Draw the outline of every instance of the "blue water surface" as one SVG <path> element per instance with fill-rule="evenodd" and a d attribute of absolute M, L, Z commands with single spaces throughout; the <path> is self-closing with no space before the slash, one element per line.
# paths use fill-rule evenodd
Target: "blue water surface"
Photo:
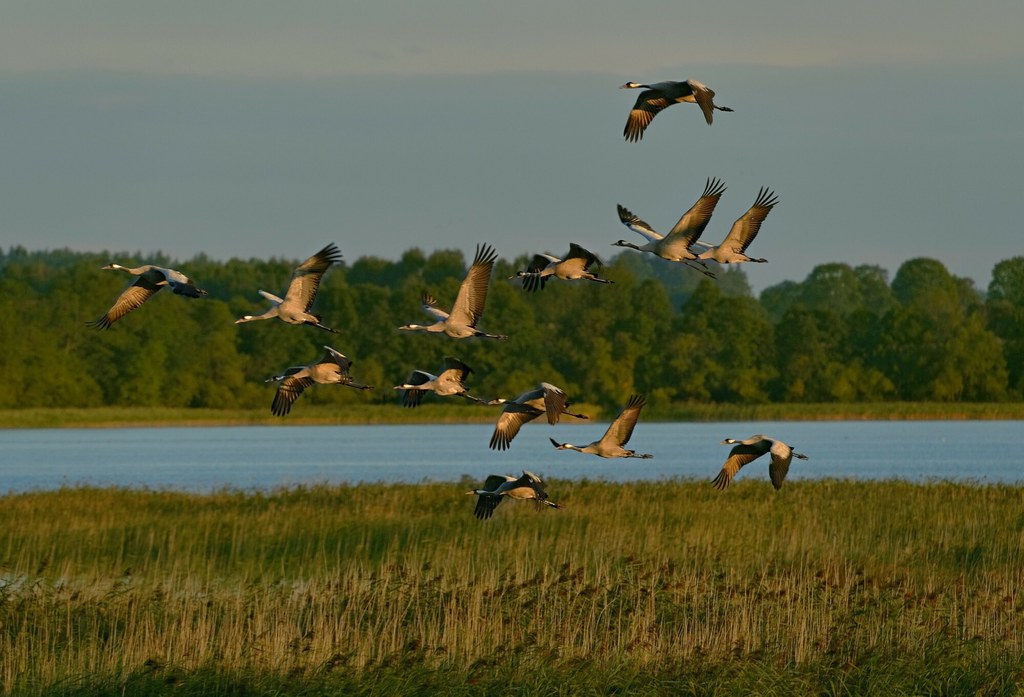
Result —
<path fill-rule="evenodd" d="M 628 447 L 655 455 L 652 459 L 606 459 L 552 448 L 549 437 L 584 445 L 602 436 L 607 423 L 566 423 L 553 426 L 539 421 L 526 425 L 505 452 L 487 448 L 493 425 L 263 426 L 0 430 L 0 491 L 42 490 L 77 484 L 200 491 L 228 488 L 250 490 L 319 483 L 455 481 L 466 475 L 479 480 L 491 473 L 516 473 L 525 468 L 549 478 L 627 481 L 678 478 L 713 479 L 729 450 L 719 442 L 726 437 L 744 438 L 758 432 L 780 438 L 811 459 L 792 463 L 790 479 L 821 478 L 932 480 L 1020 483 L 1024 480 L 1024 467 L 1017 443 L 1021 421 L 872 421 L 693 423 L 639 423 Z M 767 478 L 767 457 L 744 468 L 738 476 Z"/>

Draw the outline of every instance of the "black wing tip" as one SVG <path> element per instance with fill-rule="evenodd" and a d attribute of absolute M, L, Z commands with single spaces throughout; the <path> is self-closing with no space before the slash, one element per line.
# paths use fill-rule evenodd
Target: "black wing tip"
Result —
<path fill-rule="evenodd" d="M 497 258 L 497 253 L 491 245 L 487 243 L 481 243 L 477 245 L 475 254 L 473 264 L 483 264 L 494 263 Z"/>
<path fill-rule="evenodd" d="M 637 220 L 639 218 L 623 205 L 617 203 L 617 210 L 621 223 L 629 224 Z"/>
<path fill-rule="evenodd" d="M 510 439 L 507 438 L 498 434 L 494 434 L 489 443 L 489 448 L 493 450 L 499 450 L 504 451 L 509 449 L 510 445 Z"/>
<path fill-rule="evenodd" d="M 772 208 L 779 203 L 779 199 L 775 192 L 768 187 L 761 187 L 754 205 L 759 207 Z"/>
<path fill-rule="evenodd" d="M 643 137 L 645 128 L 641 126 L 635 125 L 630 121 L 628 120 L 623 132 L 624 137 L 627 142 L 639 142 Z M 640 100 L 638 99 L 638 104 Z"/>
<path fill-rule="evenodd" d="M 636 407 L 642 407 L 646 405 L 646 398 L 641 394 L 637 393 L 630 396 L 626 406 L 627 408 Z"/>
<path fill-rule="evenodd" d="M 407 389 L 402 396 L 402 401 L 403 407 L 410 408 L 415 408 L 421 405 L 424 390 L 419 390 Z"/>
<path fill-rule="evenodd" d="M 703 195 L 704 196 L 721 196 L 727 188 L 719 177 L 708 177 Z"/>

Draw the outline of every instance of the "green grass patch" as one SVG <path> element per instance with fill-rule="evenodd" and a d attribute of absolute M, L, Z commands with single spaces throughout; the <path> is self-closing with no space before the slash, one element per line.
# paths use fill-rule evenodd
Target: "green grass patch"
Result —
<path fill-rule="evenodd" d="M 412 485 L 311 486 L 258 493 L 223 491 L 208 495 L 83 487 L 0 497 L 0 689 L 15 695 L 187 695 L 486 694 L 513 690 L 525 694 L 1012 694 L 1024 688 L 1024 489 L 1008 485 L 827 481 L 795 482 L 777 493 L 761 481 L 742 481 L 720 493 L 704 482 L 674 481 L 625 484 L 551 481 L 548 492 L 566 508 L 540 511 L 525 503 L 504 503 L 487 523 L 472 518 L 471 482 Z"/>

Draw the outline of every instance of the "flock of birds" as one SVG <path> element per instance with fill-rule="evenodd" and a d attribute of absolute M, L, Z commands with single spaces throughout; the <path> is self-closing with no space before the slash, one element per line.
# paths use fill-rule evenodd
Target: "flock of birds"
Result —
<path fill-rule="evenodd" d="M 715 278 L 707 263 L 767 262 L 746 253 L 778 199 L 770 189 L 761 188 L 753 204 L 732 226 L 719 246 L 700 240 L 726 187 L 718 178 L 708 178 L 702 195 L 665 236 L 621 205 L 617 205 L 620 222 L 647 240 L 643 245 L 620 240 L 611 244 L 653 254 Z M 564 391 L 546 381 L 512 399 L 499 398 L 486 400 L 468 393 L 465 382 L 473 369 L 455 357 L 445 356 L 437 375 L 414 368 L 404 383 L 397 385 L 403 406 L 417 408 L 428 391 L 441 397 L 458 396 L 480 404 L 503 406 L 489 443 L 490 449 L 507 450 L 523 425 L 543 415 L 551 425 L 557 424 L 563 414 L 585 420 L 588 416 L 568 410 L 571 405 Z M 405 324 L 399 330 L 444 334 L 453 339 L 483 338 L 506 341 L 507 335 L 486 333 L 477 326 L 483 315 L 497 253 L 490 245 L 479 245 L 450 309 L 445 311 L 428 291 L 421 294 L 422 309 L 435 320 L 430 324 Z M 339 248 L 332 242 L 296 267 L 283 298 L 261 289 L 257 292 L 271 304 L 263 314 L 239 317 L 236 324 L 276 318 L 288 324 L 310 325 L 333 334 L 339 331 L 323 324 L 321 316 L 311 312 L 323 276 L 332 265 L 343 260 Z M 697 103 L 710 126 L 714 111 L 732 112 L 730 108 L 714 104 L 715 92 L 694 79 L 681 82 L 661 82 L 649 85 L 628 81 L 621 89 L 642 89 L 629 115 L 624 131 L 626 141 L 638 142 L 655 116 L 673 103 Z M 113 262 L 102 269 L 122 271 L 135 277 L 104 315 L 89 324 L 105 330 L 143 304 L 165 287 L 186 298 L 200 298 L 208 294 L 178 270 L 151 265 L 130 268 Z M 352 360 L 332 347 L 324 345 L 325 353 L 314 363 L 289 368 L 266 381 L 278 383 L 270 412 L 285 417 L 304 390 L 314 384 L 342 385 L 361 390 L 374 389 L 353 379 L 350 372 Z M 534 255 L 527 267 L 508 278 L 520 281 L 525 292 L 541 291 L 553 277 L 565 281 L 586 280 L 603 284 L 614 283 L 590 270 L 603 264 L 597 255 L 572 242 L 564 259 L 546 253 Z M 743 440 L 728 438 L 721 442 L 733 446 L 713 484 L 717 489 L 725 489 L 743 466 L 770 453 L 769 475 L 774 488 L 780 488 L 793 458 L 808 459 L 780 440 L 758 434 Z M 502 499 L 533 500 L 541 507 L 561 508 L 545 492 L 542 478 L 524 469 L 521 476 L 489 475 L 481 487 L 465 493 L 477 496 L 475 517 L 489 519 Z M 627 448 L 646 401 L 642 395 L 632 395 L 600 439 L 583 446 L 549 439 L 555 448 L 610 458 L 652 458 Z"/>

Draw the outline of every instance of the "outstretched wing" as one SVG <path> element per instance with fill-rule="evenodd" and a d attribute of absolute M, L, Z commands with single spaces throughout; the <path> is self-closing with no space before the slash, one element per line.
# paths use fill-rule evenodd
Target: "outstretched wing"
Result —
<path fill-rule="evenodd" d="M 441 373 L 439 378 L 448 381 L 454 381 L 460 384 L 474 371 L 469 366 L 460 360 L 450 356 L 446 356 L 443 360 Z"/>
<path fill-rule="evenodd" d="M 668 99 L 662 92 L 655 90 L 644 90 L 638 96 L 636 101 L 629 114 L 624 130 L 624 136 L 627 141 L 636 142 L 642 139 L 645 130 L 657 114 L 676 101 Z"/>
<path fill-rule="evenodd" d="M 479 494 L 474 513 L 477 518 L 483 520 L 490 518 L 495 508 L 500 504 L 503 497 L 499 494 L 492 494 L 485 493 Z M 494 492 L 501 486 L 516 479 L 507 475 L 500 475 L 492 474 L 487 477 L 482 488 L 483 492 Z"/>
<path fill-rule="evenodd" d="M 556 258 L 543 254 L 535 254 L 527 267 L 526 272 L 533 274 L 538 273 L 546 269 L 550 263 L 560 261 Z"/>
<path fill-rule="evenodd" d="M 617 209 L 620 220 L 623 224 L 633 231 L 641 235 L 650 242 L 660 241 L 663 237 L 660 233 L 656 232 L 650 225 L 620 204 L 617 204 Z"/>
<path fill-rule="evenodd" d="M 425 389 L 408 388 L 403 391 L 402 400 L 403 406 L 410 408 L 414 408 L 420 405 L 425 394 L 429 390 Z M 405 384 L 414 386 L 419 385 L 423 385 L 435 379 L 436 377 L 422 370 L 414 369 L 410 374 Z"/>
<path fill-rule="evenodd" d="M 619 446 L 626 444 L 630 439 L 641 412 L 646 403 L 643 396 L 636 394 L 631 396 L 627 404 L 616 418 L 609 426 L 601 440 Z"/>
<path fill-rule="evenodd" d="M 526 269 L 527 275 L 522 276 L 522 285 L 525 290 L 532 292 L 543 289 L 549 277 L 540 275 L 548 266 L 552 261 L 557 262 L 557 258 L 552 257 L 542 254 L 536 254 Z"/>
<path fill-rule="evenodd" d="M 485 520 L 490 518 L 496 508 L 501 502 L 504 497 L 500 495 L 490 494 L 479 494 L 477 500 L 474 512 L 475 517 L 481 520 Z"/>
<path fill-rule="evenodd" d="M 466 276 L 461 285 L 451 312 L 454 321 L 474 327 L 484 312 L 491 273 L 497 256 L 496 252 L 488 244 L 478 245 L 474 260 L 468 271 Z"/>
<path fill-rule="evenodd" d="M 335 243 L 331 243 L 306 260 L 295 269 L 285 296 L 285 301 L 296 303 L 308 312 L 315 299 L 322 277 L 332 264 L 340 262 L 343 258 Z"/>
<path fill-rule="evenodd" d="M 505 450 L 509 448 L 511 441 L 518 433 L 522 425 L 538 417 L 542 412 L 532 407 L 514 402 L 505 403 L 503 410 L 498 419 L 489 444 L 490 449 Z"/>
<path fill-rule="evenodd" d="M 735 251 L 742 254 L 757 235 L 764 220 L 778 202 L 777 196 L 766 187 L 762 187 L 755 202 L 742 217 L 736 220 L 721 246 Z"/>
<path fill-rule="evenodd" d="M 289 413 L 292 406 L 306 388 L 313 384 L 313 379 L 308 375 L 308 371 L 304 370 L 282 379 L 272 402 L 271 411 L 275 416 L 283 416 Z"/>
<path fill-rule="evenodd" d="M 449 313 L 439 307 L 437 300 L 428 293 L 424 292 L 421 295 L 421 306 L 423 310 L 440 321 L 444 321 L 449 317 Z"/>
<path fill-rule="evenodd" d="M 154 294 L 160 290 L 161 286 L 155 284 L 144 276 L 140 276 L 121 293 L 115 302 L 102 317 L 87 324 L 102 329 L 107 329 L 117 321 L 149 300 Z"/>
<path fill-rule="evenodd" d="M 582 261 L 582 267 L 583 271 L 589 271 L 591 265 L 602 266 L 602 261 L 595 254 L 575 243 L 570 243 L 569 252 L 564 261 L 577 259 Z"/>
<path fill-rule="evenodd" d="M 769 450 L 772 441 L 761 440 L 753 444 L 743 443 L 735 445 L 732 449 L 720 472 L 713 481 L 715 487 L 719 489 L 725 489 L 742 467 L 755 460 Z"/>
<path fill-rule="evenodd" d="M 679 220 L 669 233 L 667 237 L 673 240 L 680 239 L 687 248 L 696 243 L 705 229 L 720 199 L 726 188 L 718 178 L 708 178 L 704 192 L 698 200 Z"/>

